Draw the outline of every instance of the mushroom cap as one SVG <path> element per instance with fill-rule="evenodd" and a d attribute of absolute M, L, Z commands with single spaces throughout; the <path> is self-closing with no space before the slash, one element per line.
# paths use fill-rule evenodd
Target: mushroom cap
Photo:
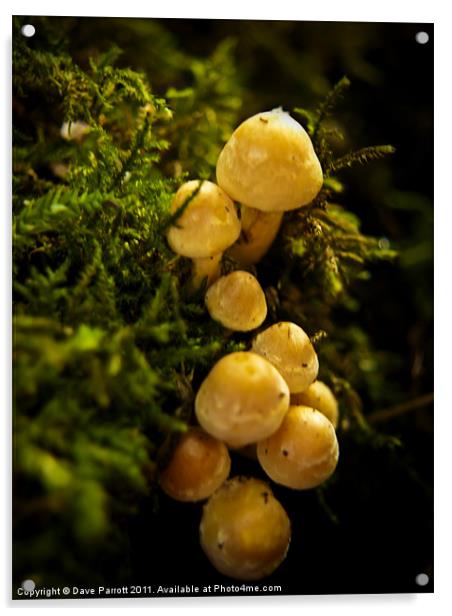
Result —
<path fill-rule="evenodd" d="M 68 141 L 81 141 L 86 134 L 91 130 L 90 126 L 86 123 L 82 121 L 78 121 L 70 122 L 65 121 L 62 125 L 60 130 L 60 134 L 62 138 Z"/>
<path fill-rule="evenodd" d="M 323 182 L 322 169 L 309 136 L 300 124 L 280 108 L 270 111 L 259 113 L 245 120 L 233 133 L 221 152 L 217 162 L 216 174 L 218 183 L 233 199 L 247 206 L 266 211 L 286 211 L 298 208 L 311 202 L 321 189 Z"/>
<path fill-rule="evenodd" d="M 206 306 L 211 317 L 225 327 L 235 331 L 249 331 L 260 326 L 267 316 L 267 308 L 265 295 L 257 279 L 249 272 L 238 270 L 219 278 L 208 290 L 205 297 Z"/>
<path fill-rule="evenodd" d="M 257 448 L 258 460 L 269 477 L 277 483 L 293 489 L 309 489 L 318 486 L 332 475 L 337 465 L 339 454 L 338 443 L 333 425 L 323 414 L 312 408 L 304 406 L 291 406 L 280 427 L 277 431 L 266 439 L 258 443 Z"/>
<path fill-rule="evenodd" d="M 260 440 L 271 434 L 279 427 L 288 408 L 290 395 L 286 382 L 272 364 L 262 357 L 252 352 L 234 352 L 223 357 L 215 364 L 199 388 L 195 401 L 195 410 L 198 421 L 207 432 L 233 447 L 240 447 Z"/>
<path fill-rule="evenodd" d="M 303 405 L 315 408 L 327 417 L 336 429 L 339 417 L 338 403 L 336 398 L 330 388 L 324 383 L 322 381 L 316 380 L 304 391 L 291 396 L 291 405 Z"/>
<path fill-rule="evenodd" d="M 209 497 L 228 477 L 231 463 L 227 447 L 221 442 L 206 433 L 200 428 L 194 427 L 182 435 L 175 447 L 168 464 L 160 474 L 159 478 L 161 487 L 166 494 L 176 500 L 188 502 L 198 501 Z"/>
<path fill-rule="evenodd" d="M 240 234 L 241 227 L 233 201 L 221 188 L 212 182 L 203 181 L 199 190 L 188 204 L 183 212 L 169 229 L 167 235 L 168 242 L 172 250 L 178 254 L 189 258 L 208 257 L 219 254 L 236 241 Z M 190 197 L 199 186 L 201 180 L 193 180 L 183 184 L 178 190 L 172 201 L 171 212 L 175 213 Z"/>
<path fill-rule="evenodd" d="M 317 377 L 319 365 L 317 355 L 309 338 L 302 328 L 292 322 L 278 322 L 257 335 L 252 344 L 252 351 L 263 356 L 275 366 L 287 382 L 291 393 L 296 393 L 305 390 Z"/>
<path fill-rule="evenodd" d="M 291 534 L 290 520 L 280 503 L 275 499 L 269 486 L 263 481 L 251 478 L 236 477 L 224 483 L 209 500 L 204 507 L 200 528 L 200 541 L 203 550 L 216 569 L 223 574 L 237 579 L 248 580 L 258 580 L 272 573 L 284 559 L 288 550 Z"/>

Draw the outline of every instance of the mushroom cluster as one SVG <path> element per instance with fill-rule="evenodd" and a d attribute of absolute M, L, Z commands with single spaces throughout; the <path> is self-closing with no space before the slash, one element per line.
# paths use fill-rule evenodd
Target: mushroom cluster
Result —
<path fill-rule="evenodd" d="M 242 580 L 257 580 L 270 574 L 282 563 L 288 551 L 291 535 L 291 524 L 282 506 L 275 498 L 268 483 L 251 477 L 229 477 L 231 456 L 253 448 L 255 458 L 270 480 L 295 491 L 316 488 L 332 475 L 338 462 L 339 451 L 336 433 L 339 418 L 338 403 L 331 389 L 317 378 L 319 367 L 318 357 L 309 336 L 295 323 L 282 321 L 265 326 L 249 342 L 249 350 L 225 354 L 211 368 L 200 385 L 195 398 L 194 409 L 197 422 L 177 442 L 169 459 L 160 471 L 160 486 L 167 495 L 179 501 L 207 501 L 203 508 L 199 532 L 201 547 L 214 567 L 225 575 Z M 226 251 L 241 268 L 256 264 L 265 255 L 279 230 L 284 212 L 308 205 L 319 192 L 323 181 L 322 170 L 309 137 L 300 124 L 280 109 L 255 115 L 243 122 L 234 132 L 220 154 L 217 164 L 217 183 L 197 180 L 187 182 L 178 189 L 171 207 L 175 219 L 167 234 L 168 243 L 176 253 L 193 260 L 193 288 L 199 289 L 205 284 L 205 307 L 211 318 L 223 326 L 227 332 L 252 332 L 261 327 L 267 318 L 266 296 L 256 276 L 240 268 L 222 276 L 222 255 Z"/>

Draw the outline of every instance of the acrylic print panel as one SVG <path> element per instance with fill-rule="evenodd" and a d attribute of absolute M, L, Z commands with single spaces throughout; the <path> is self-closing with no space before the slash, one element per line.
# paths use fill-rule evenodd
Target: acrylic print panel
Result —
<path fill-rule="evenodd" d="M 99 18 L 18 16 L 13 19 L 14 399 L 13 598 L 65 598 L 357 593 L 432 593 L 432 397 L 432 159 L 433 25 L 415 24 Z"/>

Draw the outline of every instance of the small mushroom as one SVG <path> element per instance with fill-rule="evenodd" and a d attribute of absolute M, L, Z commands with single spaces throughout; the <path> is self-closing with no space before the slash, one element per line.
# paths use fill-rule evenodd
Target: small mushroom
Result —
<path fill-rule="evenodd" d="M 218 275 L 221 256 L 225 249 L 234 243 L 239 236 L 241 227 L 233 201 L 229 197 L 220 187 L 209 181 L 192 180 L 183 184 L 178 190 L 171 204 L 171 212 L 175 213 L 186 203 L 185 209 L 169 229 L 167 235 L 168 243 L 172 250 L 178 254 L 193 259 L 193 286 L 197 288 L 206 275 L 210 282 Z"/>
<path fill-rule="evenodd" d="M 287 514 L 266 483 L 253 478 L 236 477 L 227 481 L 208 501 L 204 507 L 200 528 L 200 541 L 203 550 L 214 567 L 224 575 L 243 580 L 258 580 L 270 574 L 279 566 L 286 556 L 291 538 L 291 525 Z"/>
<path fill-rule="evenodd" d="M 216 173 L 218 184 L 235 200 L 247 206 L 268 212 L 293 210 L 311 202 L 321 189 L 323 181 L 323 173 L 309 136 L 300 124 L 280 108 L 257 114 L 243 121 L 233 133 L 221 152 L 217 162 Z"/>
<path fill-rule="evenodd" d="M 160 474 L 159 479 L 161 487 L 165 493 L 175 500 L 189 502 L 198 501 L 209 497 L 228 477 L 231 463 L 227 447 L 221 442 L 206 433 L 200 428 L 194 427 L 182 435 L 175 447 L 169 462 Z"/>
<path fill-rule="evenodd" d="M 89 125 L 83 121 L 79 121 L 67 122 L 67 121 L 62 124 L 60 131 L 61 137 L 67 141 L 75 141 L 80 142 L 87 133 L 91 130 Z"/>
<path fill-rule="evenodd" d="M 293 489 L 309 489 L 318 486 L 332 475 L 337 465 L 339 454 L 338 443 L 333 425 L 323 414 L 312 408 L 304 406 L 291 406 L 280 427 L 277 431 L 266 439 L 258 443 L 257 448 L 258 459 L 262 467 L 270 478 L 277 483 Z"/>
<path fill-rule="evenodd" d="M 242 231 L 240 236 L 236 243 L 232 245 L 228 251 L 228 255 L 243 265 L 248 265 L 258 263 L 268 251 L 278 232 L 282 222 L 283 212 L 265 212 L 241 205 L 241 221 Z"/>
<path fill-rule="evenodd" d="M 319 365 L 317 355 L 309 338 L 302 328 L 292 322 L 278 322 L 257 335 L 252 344 L 252 351 L 263 356 L 275 366 L 287 382 L 291 393 L 303 392 L 317 377 Z"/>
<path fill-rule="evenodd" d="M 339 417 L 338 402 L 330 388 L 324 383 L 322 381 L 315 380 L 305 391 L 291 395 L 291 405 L 303 405 L 315 408 L 327 417 L 336 429 Z"/>
<path fill-rule="evenodd" d="M 198 421 L 207 432 L 231 446 L 237 448 L 260 440 L 273 433 L 280 425 L 289 406 L 290 393 L 285 381 L 273 365 L 261 356 L 251 352 L 234 352 L 223 357 L 215 364 L 199 388 L 195 401 L 195 410 Z"/>
<path fill-rule="evenodd" d="M 257 279 L 251 274 L 245 271 L 237 270 L 225 276 L 220 277 L 208 290 L 205 297 L 206 306 L 211 317 L 225 327 L 234 331 L 249 331 L 260 326 L 267 316 L 267 308 L 265 295 Z"/>

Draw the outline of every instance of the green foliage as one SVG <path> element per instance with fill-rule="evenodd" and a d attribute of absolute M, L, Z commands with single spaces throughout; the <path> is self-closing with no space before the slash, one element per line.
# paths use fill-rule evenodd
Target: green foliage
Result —
<path fill-rule="evenodd" d="M 309 301 L 314 301 L 317 310 L 320 304 L 330 306 L 338 302 L 350 308 L 353 307 L 353 300 L 348 291 L 353 281 L 367 278 L 366 264 L 376 260 L 394 259 L 398 253 L 387 248 L 382 240 L 362 234 L 358 217 L 342 206 L 330 200 L 343 192 L 343 184 L 334 174 L 357 163 L 364 164 L 381 158 L 394 152 L 393 146 L 372 146 L 351 152 L 338 158 L 333 158 L 333 138 L 337 140 L 338 130 L 331 131 L 325 124 L 344 92 L 351 84 L 345 76 L 338 82 L 315 112 L 299 108 L 293 110 L 305 120 L 306 128 L 312 139 L 324 171 L 324 185 L 319 194 L 307 208 L 301 208 L 287 217 L 283 235 L 290 260 L 297 257 L 292 267 L 300 272 L 310 291 Z"/>
<path fill-rule="evenodd" d="M 334 173 L 348 167 L 351 167 L 355 164 L 365 164 L 373 160 L 377 160 L 395 152 L 395 148 L 388 145 L 383 145 L 381 146 L 377 146 L 367 147 L 351 153 L 332 162 L 328 169 L 328 173 Z"/>
<path fill-rule="evenodd" d="M 293 111 L 305 120 L 307 129 L 312 138 L 316 151 L 321 142 L 325 130 L 323 124 L 325 120 L 331 115 L 340 99 L 344 93 L 350 86 L 350 81 L 345 75 L 330 91 L 315 111 L 296 107 Z"/>
<path fill-rule="evenodd" d="M 17 543 L 14 572 L 22 578 L 30 576 L 46 563 L 48 580 L 61 580 L 74 573 L 88 551 L 108 545 L 119 534 L 122 516 L 133 515 L 154 489 L 159 448 L 172 433 L 185 430 L 191 418 L 194 389 L 215 360 L 223 354 L 248 347 L 249 336 L 231 336 L 206 316 L 201 289 L 196 295 L 190 289 L 187 260 L 172 254 L 165 241 L 165 230 L 174 223 L 189 200 L 173 215 L 168 209 L 178 184 L 188 177 L 212 178 L 218 153 L 238 121 L 242 93 L 234 61 L 234 42 L 226 38 L 207 59 L 181 56 L 168 39 L 166 63 L 171 72 L 179 63 L 190 76 L 190 85 L 169 87 L 157 97 L 145 73 L 115 66 L 121 54 L 118 47 L 89 57 L 83 66 L 75 61 L 61 40 L 50 29 L 38 49 L 18 34 L 16 21 L 13 52 L 15 101 L 13 262 L 14 266 L 14 425 L 15 518 Z M 272 321 L 287 317 L 302 324 L 317 341 L 324 378 L 335 387 L 350 428 L 375 440 L 362 411 L 360 399 L 354 388 L 362 383 L 361 362 L 376 357 L 361 329 L 336 328 L 332 311 L 339 306 L 352 313 L 358 309 L 352 285 L 368 277 L 367 264 L 375 260 L 392 259 L 396 255 L 375 238 L 362 235 L 358 218 L 336 202 L 344 187 L 335 174 L 356 162 L 363 163 L 392 151 L 389 146 L 367 148 L 334 160 L 331 129 L 324 123 L 349 81 L 343 79 L 316 112 L 296 110 L 306 121 L 325 171 L 325 186 L 312 205 L 285 216 L 284 228 L 273 249 L 283 267 L 266 287 Z M 51 564 L 62 536 L 67 538 L 75 553 Z M 37 516 L 42 521 L 35 534 L 24 531 Z M 256 266 L 263 279 L 268 261 Z"/>
<path fill-rule="evenodd" d="M 225 39 L 218 46 L 212 55 L 205 61 L 194 59 L 186 63 L 192 78 L 192 86 L 179 90 L 173 87 L 168 88 L 166 95 L 169 104 L 174 110 L 174 120 L 165 134 L 170 142 L 175 144 L 176 161 L 179 168 L 205 179 L 211 179 L 222 144 L 226 141 L 236 121 L 241 105 L 241 89 L 238 80 L 233 55 L 235 42 L 230 39 Z"/>
<path fill-rule="evenodd" d="M 169 432 L 186 430 L 186 417 L 178 418 L 190 393 L 190 379 L 196 366 L 205 369 L 218 355 L 242 346 L 228 340 L 218 326 L 203 327 L 206 313 L 198 298 L 193 298 L 184 284 L 185 262 L 170 252 L 165 241 L 165 229 L 174 222 L 168 207 L 178 184 L 166 171 L 170 146 L 193 163 L 193 152 L 211 167 L 220 143 L 233 124 L 230 110 L 237 107 L 237 99 L 228 94 L 228 81 L 219 77 L 231 71 L 230 45 L 223 45 L 209 62 L 192 65 L 197 82 L 191 93 L 172 90 L 169 101 L 176 101 L 172 111 L 164 99 L 154 96 L 145 75 L 113 65 L 121 53 L 116 48 L 89 60 L 85 69 L 75 63 L 62 44 L 44 40 L 40 49 L 33 49 L 22 36 L 14 36 L 14 90 L 17 109 L 14 154 L 14 323 L 15 473 L 17 485 L 28 488 L 16 498 L 17 537 L 26 536 L 23 530 L 38 508 L 78 543 L 105 542 L 114 531 L 118 516 L 132 513 L 152 488 L 157 448 Z M 26 576 L 55 553 L 55 532 L 25 559 L 17 556 L 16 569 Z M 38 101 L 30 125 L 28 98 Z M 62 559 L 63 568 L 72 566 L 68 559 Z M 201 163 L 197 174 L 206 174 Z M 181 389 L 182 378 L 189 384 Z M 218 103 L 217 116 L 211 113 Z"/>
<path fill-rule="evenodd" d="M 331 128 L 326 121 L 330 118 L 339 102 L 350 85 L 350 80 L 345 76 L 338 81 L 315 111 L 296 107 L 294 111 L 304 122 L 320 161 L 326 178 L 327 186 L 335 192 L 341 192 L 336 178 L 331 176 L 338 171 L 356 164 L 362 164 L 382 158 L 387 155 L 395 152 L 394 148 L 389 145 L 367 147 L 350 153 L 334 160 L 332 140 L 343 140 L 343 134 L 336 128 Z"/>
<path fill-rule="evenodd" d="M 311 207 L 297 213 L 291 222 L 290 229 L 286 234 L 290 252 L 301 261 L 296 265 L 303 271 L 304 275 L 316 280 L 318 285 L 317 292 L 326 303 L 333 303 L 337 300 L 344 301 L 351 298 L 345 294 L 353 279 L 366 277 L 365 264 L 374 260 L 394 259 L 397 253 L 385 247 L 381 240 L 363 235 L 359 229 L 359 219 L 339 205 L 327 202 L 320 207 Z"/>

